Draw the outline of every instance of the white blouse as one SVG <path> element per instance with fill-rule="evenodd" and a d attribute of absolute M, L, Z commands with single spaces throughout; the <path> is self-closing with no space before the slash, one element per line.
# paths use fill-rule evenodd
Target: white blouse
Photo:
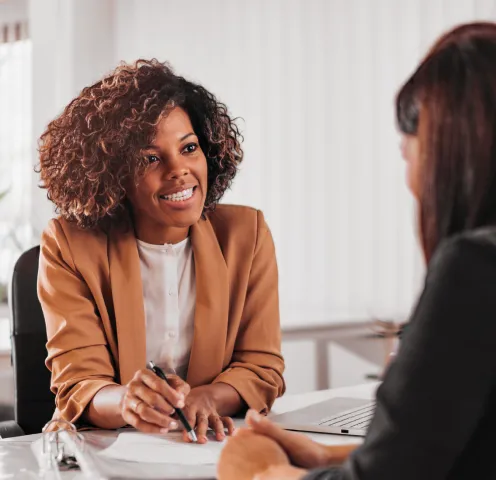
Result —
<path fill-rule="evenodd" d="M 146 356 L 147 362 L 151 360 L 167 373 L 177 373 L 181 378 L 186 379 L 193 338 L 196 295 L 195 269 L 191 242 L 189 238 L 177 244 L 153 245 L 137 240 L 140 259 L 146 324 Z"/>

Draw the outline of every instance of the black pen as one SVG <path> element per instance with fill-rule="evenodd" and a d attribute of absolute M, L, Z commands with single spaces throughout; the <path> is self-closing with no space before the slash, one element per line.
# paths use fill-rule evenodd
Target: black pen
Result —
<path fill-rule="evenodd" d="M 188 436 L 192 442 L 197 442 L 197 436 L 184 415 L 184 414 L 180 408 L 175 408 L 175 412 L 182 424 L 186 431 Z M 166 376 L 161 368 L 155 365 L 153 361 L 149 361 L 148 364 L 149 369 L 153 371 L 156 375 L 162 379 L 169 385 Z"/>

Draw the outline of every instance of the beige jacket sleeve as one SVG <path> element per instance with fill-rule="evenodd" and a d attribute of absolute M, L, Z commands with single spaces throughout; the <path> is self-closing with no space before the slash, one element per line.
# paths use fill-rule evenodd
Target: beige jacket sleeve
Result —
<path fill-rule="evenodd" d="M 46 364 L 51 372 L 51 389 L 56 396 L 57 416 L 74 423 L 78 420 L 94 396 L 101 388 L 115 383 L 115 371 L 100 318 L 89 288 L 76 269 L 64 231 L 57 220 L 52 220 L 42 237 L 38 282 L 38 294 L 45 318 L 48 338 L 47 347 L 48 355 Z"/>
<path fill-rule="evenodd" d="M 285 392 L 285 384 L 283 378 L 284 362 L 281 352 L 281 339 L 278 291 L 278 272 L 274 245 L 271 234 L 261 212 L 257 212 L 257 239 L 249 278 L 247 294 L 242 317 L 231 363 L 214 381 L 228 384 L 235 388 L 248 406 L 262 413 L 268 412 L 276 398 Z"/>

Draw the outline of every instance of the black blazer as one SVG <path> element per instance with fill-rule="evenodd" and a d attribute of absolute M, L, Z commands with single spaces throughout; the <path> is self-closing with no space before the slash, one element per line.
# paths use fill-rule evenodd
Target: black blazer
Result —
<path fill-rule="evenodd" d="M 312 471 L 304 480 L 475 480 L 496 479 L 496 228 L 491 227 L 472 231 L 446 240 L 438 248 L 429 265 L 424 289 L 406 330 L 396 359 L 392 362 L 377 393 L 377 408 L 364 443 L 341 468 L 329 468 Z"/>

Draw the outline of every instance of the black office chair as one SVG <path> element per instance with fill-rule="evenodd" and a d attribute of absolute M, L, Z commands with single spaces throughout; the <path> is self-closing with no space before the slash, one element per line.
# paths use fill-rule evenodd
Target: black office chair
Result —
<path fill-rule="evenodd" d="M 0 422 L 0 437 L 5 438 L 28 434 L 39 433 L 52 416 L 55 408 L 55 398 L 50 389 L 50 373 L 44 364 L 47 355 L 46 346 L 47 338 L 44 318 L 37 294 L 37 278 L 39 262 L 40 247 L 37 246 L 23 253 L 17 261 L 14 268 L 11 291 L 12 319 L 11 329 L 12 359 L 14 369 L 15 385 L 15 401 L 14 405 L 15 421 L 8 421 Z"/>

